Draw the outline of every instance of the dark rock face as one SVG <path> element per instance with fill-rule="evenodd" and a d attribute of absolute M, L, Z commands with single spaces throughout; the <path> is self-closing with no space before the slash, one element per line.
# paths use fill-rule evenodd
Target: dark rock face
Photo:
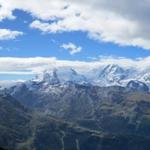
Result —
<path fill-rule="evenodd" d="M 149 90 L 148 86 L 144 83 L 139 81 L 132 81 L 134 80 L 130 81 L 127 85 L 127 87 L 129 90 L 129 91 L 133 90 L 131 91 L 139 91 L 140 93 L 140 91 L 144 92 L 148 92 Z"/>

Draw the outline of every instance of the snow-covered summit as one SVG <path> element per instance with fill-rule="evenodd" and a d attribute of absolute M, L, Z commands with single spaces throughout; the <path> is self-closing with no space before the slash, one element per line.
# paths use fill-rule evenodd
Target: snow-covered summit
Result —
<path fill-rule="evenodd" d="M 127 68 L 120 67 L 119 65 L 115 64 L 108 64 L 110 65 L 102 66 L 93 70 L 88 73 L 87 77 L 90 81 L 91 83 L 95 85 L 106 86 L 117 85 L 121 85 L 121 83 L 123 80 L 127 80 L 132 71 Z"/>
<path fill-rule="evenodd" d="M 50 84 L 59 84 L 68 82 L 72 82 L 78 84 L 86 83 L 87 81 L 86 77 L 83 75 L 74 70 L 74 69 L 66 67 L 59 67 L 61 68 L 56 68 L 52 70 L 47 70 L 43 72 L 43 73 L 38 76 L 39 81 L 48 82 Z"/>
<path fill-rule="evenodd" d="M 131 81 L 137 81 L 141 82 L 145 84 L 150 88 L 150 68 L 142 69 L 134 67 L 125 67 L 118 64 L 110 64 L 106 65 L 103 65 L 91 70 L 89 69 L 91 71 L 82 72 L 76 69 L 68 67 L 59 67 L 52 69 L 44 71 L 44 72 L 37 76 L 37 78 L 29 81 L 24 82 L 23 84 L 25 84 L 27 88 L 32 89 L 30 90 L 42 87 L 43 89 L 50 88 L 53 86 L 64 86 L 69 84 L 67 83 L 79 84 L 83 85 L 88 84 L 104 87 L 117 85 L 120 86 L 127 86 L 127 84 Z"/>

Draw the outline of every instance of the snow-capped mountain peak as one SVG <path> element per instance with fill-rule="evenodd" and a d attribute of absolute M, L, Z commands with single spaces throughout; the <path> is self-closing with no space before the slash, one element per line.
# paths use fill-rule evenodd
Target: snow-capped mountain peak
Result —
<path fill-rule="evenodd" d="M 102 66 L 96 69 L 92 70 L 89 74 L 89 79 L 93 84 L 103 86 L 116 85 L 120 85 L 121 80 L 123 80 L 128 77 L 128 70 L 116 64 L 110 64 L 108 65 Z"/>
<path fill-rule="evenodd" d="M 108 66 L 104 67 L 104 69 L 100 72 L 99 77 L 105 77 L 112 78 L 113 81 L 113 78 L 118 76 L 119 78 L 123 78 L 125 73 L 126 73 L 125 70 L 118 65 L 106 65 Z"/>
<path fill-rule="evenodd" d="M 40 80 L 44 82 L 47 82 L 51 84 L 59 84 L 69 82 L 79 83 L 81 84 L 85 82 L 87 82 L 87 81 L 84 75 L 82 75 L 76 72 L 74 69 L 65 67 L 59 67 L 61 68 L 56 68 L 52 70 L 49 71 L 49 70 L 44 71 L 39 77 Z"/>
<path fill-rule="evenodd" d="M 103 72 L 111 74 L 110 73 L 112 74 L 117 73 L 123 73 L 124 71 L 125 70 L 118 65 L 114 64 L 110 64 L 106 66 L 103 70 Z"/>

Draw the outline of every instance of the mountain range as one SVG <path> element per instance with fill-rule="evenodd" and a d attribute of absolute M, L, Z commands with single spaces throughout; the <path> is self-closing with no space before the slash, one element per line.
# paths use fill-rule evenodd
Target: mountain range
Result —
<path fill-rule="evenodd" d="M 88 71 L 82 73 L 71 68 L 63 67 L 45 71 L 34 79 L 16 84 L 8 88 L 1 88 L 0 95 L 0 101 L 1 105 L 0 110 L 0 128 L 1 132 L 0 137 L 0 146 L 6 149 L 25 150 L 76 150 L 149 150 L 150 136 L 150 99 L 149 84 L 150 80 L 148 68 L 146 69 L 125 68 L 118 65 L 107 65 Z"/>
<path fill-rule="evenodd" d="M 50 83 L 51 84 L 71 82 L 78 84 L 90 84 L 102 87 L 118 85 L 119 86 L 126 86 L 128 82 L 132 80 L 136 80 L 142 82 L 146 84 L 150 87 L 150 68 L 148 67 L 144 68 L 140 68 L 130 67 L 120 66 L 116 64 L 108 64 L 110 65 L 106 65 L 100 66 L 94 69 L 90 69 L 82 71 L 76 71 L 75 69 L 67 67 L 59 67 L 51 70 L 47 70 L 42 73 L 38 76 L 37 75 L 37 80 L 42 81 L 46 81 Z"/>
<path fill-rule="evenodd" d="M 129 81 L 133 80 L 136 81 L 136 80 L 144 83 L 149 87 L 150 87 L 150 67 L 143 67 L 143 68 L 135 66 L 126 66 L 115 64 L 108 64 L 106 65 L 101 65 L 97 67 L 91 67 L 95 69 L 89 69 L 85 68 L 81 69 L 80 70 L 76 68 L 76 69 L 68 67 L 59 67 L 51 69 L 48 69 L 37 75 L 32 81 L 37 81 L 35 82 L 41 81 L 45 81 L 52 85 L 53 84 L 62 84 L 68 82 L 72 82 L 78 84 L 90 84 L 102 87 L 114 86 L 116 85 L 121 86 L 125 86 L 127 85 Z M 2 81 L 4 82 L 0 82 L 0 85 L 3 86 L 3 85 L 7 87 L 15 85 L 18 82 L 8 82 Z"/>

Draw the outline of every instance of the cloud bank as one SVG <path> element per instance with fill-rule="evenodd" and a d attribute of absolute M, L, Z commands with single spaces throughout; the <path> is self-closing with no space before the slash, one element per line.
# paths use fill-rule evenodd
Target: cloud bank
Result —
<path fill-rule="evenodd" d="M 150 1 L 148 0 L 136 1 L 138 0 L 116 0 L 118 1 L 110 0 L 81 0 L 83 1 L 75 0 L 54 0 L 56 1 L 48 0 L 28 0 L 24 1 L 18 0 L 9 0 L 9 2 L 4 0 L 0 0 L 1 9 L 0 10 L 0 20 L 3 20 L 4 18 L 13 19 L 17 18 L 13 14 L 14 9 L 19 9 L 24 11 L 32 15 L 35 19 L 30 25 L 31 28 L 37 29 L 43 32 L 48 33 L 66 32 L 77 31 L 81 31 L 87 33 L 88 37 L 96 40 L 108 42 L 112 42 L 120 45 L 137 46 L 146 49 L 150 50 L 150 25 L 149 27 L 150 21 Z"/>
<path fill-rule="evenodd" d="M 106 57 L 102 57 L 98 60 L 89 62 L 83 61 L 73 61 L 63 60 L 59 60 L 53 57 L 42 57 L 28 58 L 24 58 L 6 57 L 1 57 L 0 60 L 0 75 L 7 74 L 26 75 L 34 75 L 42 73 L 43 71 L 48 69 L 51 70 L 58 67 L 69 67 L 74 69 L 81 73 L 87 72 L 91 70 L 105 65 L 112 64 L 120 64 L 118 65 L 128 68 L 133 67 L 143 70 L 147 68 L 149 68 L 150 69 L 149 63 L 150 65 L 150 57 L 143 58 L 139 58 L 135 60 L 130 59 L 126 58 L 122 58 Z"/>

